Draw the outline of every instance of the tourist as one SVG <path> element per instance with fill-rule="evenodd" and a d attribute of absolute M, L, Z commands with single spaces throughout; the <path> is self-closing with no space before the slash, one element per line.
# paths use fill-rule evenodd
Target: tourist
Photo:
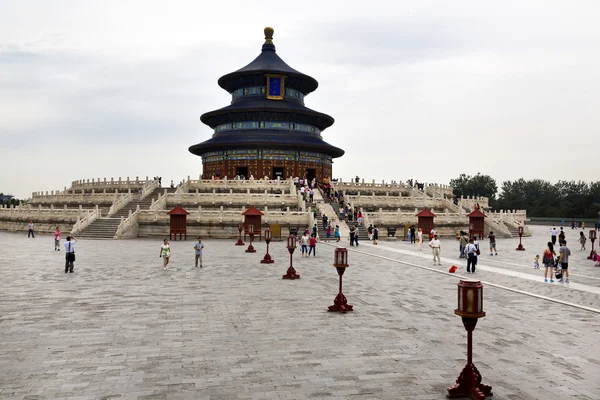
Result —
<path fill-rule="evenodd" d="M 340 230 L 339 225 L 336 225 L 334 232 L 334 237 L 336 238 L 336 242 L 340 242 L 341 237 L 340 234 Z"/>
<path fill-rule="evenodd" d="M 416 232 L 417 238 L 418 250 L 421 251 L 422 251 L 423 237 L 423 233 L 421 228 L 419 226 L 417 233 Z"/>
<path fill-rule="evenodd" d="M 437 234 L 437 232 L 435 228 L 432 228 L 430 232 L 430 236 L 428 237 L 432 238 L 436 236 L 435 235 Z"/>
<path fill-rule="evenodd" d="M 581 234 L 580 235 L 579 242 L 581 246 L 580 251 L 583 251 L 587 249 L 585 247 L 587 239 L 585 236 L 584 232 L 583 231 L 579 233 Z"/>
<path fill-rule="evenodd" d="M 378 237 L 378 229 L 375 225 L 373 228 L 372 239 L 374 245 L 377 245 Z"/>
<path fill-rule="evenodd" d="M 314 223 L 313 227 L 312 228 L 312 234 L 315 235 L 316 238 L 317 232 L 317 223 Z"/>
<path fill-rule="evenodd" d="M 558 236 L 558 240 L 560 244 L 562 242 L 566 239 L 565 234 L 562 227 L 561 226 L 560 231 Z"/>
<path fill-rule="evenodd" d="M 370 224 L 367 230 L 369 239 L 371 242 L 372 238 L 373 230 L 373 226 L 374 225 Z"/>
<path fill-rule="evenodd" d="M 357 222 L 360 224 L 362 224 L 363 218 L 362 212 L 360 209 L 357 214 Z"/>
<path fill-rule="evenodd" d="M 547 242 L 547 249 L 544 250 L 542 257 L 542 261 L 545 267 L 544 282 L 548 282 L 548 274 L 552 284 L 554 282 L 553 277 L 553 268 L 555 264 L 554 257 L 556 254 L 554 250 L 554 246 L 552 242 Z"/>
<path fill-rule="evenodd" d="M 138 191 L 138 200 L 140 201 L 142 200 L 142 196 L 143 192 L 142 188 L 139 188 Z"/>
<path fill-rule="evenodd" d="M 306 230 L 300 239 L 301 253 L 302 257 L 308 257 L 308 240 L 309 242 L 308 230 Z"/>
<path fill-rule="evenodd" d="M 330 241 L 331 233 L 331 226 L 329 223 L 325 229 L 326 235 L 326 242 L 328 242 Z"/>
<path fill-rule="evenodd" d="M 345 216 L 345 213 L 343 208 L 340 208 L 339 211 L 340 216 L 339 217 L 340 220 L 343 221 Z"/>
<path fill-rule="evenodd" d="M 55 251 L 60 251 L 60 241 L 62 233 L 57 225 L 55 232 L 54 233 L 54 237 Z"/>
<path fill-rule="evenodd" d="M 28 238 L 30 237 L 35 238 L 34 231 L 34 224 L 32 220 L 30 220 L 28 226 Z"/>
<path fill-rule="evenodd" d="M 477 262 L 477 249 L 474 243 L 474 240 L 471 238 L 465 248 L 464 253 L 467 259 L 467 273 L 475 273 L 476 266 Z"/>
<path fill-rule="evenodd" d="M 429 242 L 429 247 L 432 248 L 433 260 L 433 264 L 435 265 L 437 259 L 437 265 L 441 265 L 440 257 L 441 247 L 441 243 L 437 235 L 434 235 L 433 239 Z"/>
<path fill-rule="evenodd" d="M 350 246 L 354 246 L 354 241 L 355 231 L 356 227 L 353 225 L 351 225 L 350 228 Z"/>
<path fill-rule="evenodd" d="M 585 228 L 585 221 L 581 221 L 581 227 L 583 231 Z"/>
<path fill-rule="evenodd" d="M 307 200 L 305 198 L 305 190 L 304 186 L 301 186 L 300 189 L 300 194 L 302 198 L 303 201 Z"/>
<path fill-rule="evenodd" d="M 197 241 L 194 246 L 195 254 L 195 267 L 198 267 L 198 263 L 200 266 L 201 269 L 202 267 L 202 257 L 204 245 L 202 242 L 202 237 L 198 237 Z"/>
<path fill-rule="evenodd" d="M 313 203 L 314 197 L 314 189 L 311 188 L 309 191 L 309 202 L 312 203 Z"/>
<path fill-rule="evenodd" d="M 170 187 L 171 189 L 175 188 L 175 186 L 173 180 L 171 180 Z"/>
<path fill-rule="evenodd" d="M 561 282 L 569 283 L 568 275 L 569 275 L 568 269 L 568 265 L 569 257 L 571 253 L 569 248 L 567 246 L 567 241 L 562 241 L 564 242 L 560 242 L 559 254 L 559 258 L 558 263 L 559 261 L 562 270 L 563 277 L 558 281 Z"/>
<path fill-rule="evenodd" d="M 412 225 L 409 230 L 410 230 L 411 238 L 411 243 L 415 243 L 417 239 L 416 238 L 416 231 L 414 225 Z"/>
<path fill-rule="evenodd" d="M 536 255 L 534 261 L 534 269 L 539 269 L 540 267 L 539 261 L 540 257 L 539 255 Z"/>
<path fill-rule="evenodd" d="M 316 245 L 317 239 L 315 234 L 312 234 L 309 239 L 309 249 L 307 257 L 309 257 L 312 252 L 314 258 L 315 256 L 316 258 Z"/>
<path fill-rule="evenodd" d="M 407 239 L 412 245 L 412 226 L 410 226 L 407 230 Z"/>
<path fill-rule="evenodd" d="M 494 252 L 497 257 L 496 243 L 496 239 L 494 234 L 493 231 L 490 231 L 488 236 L 490 249 L 490 255 L 494 255 Z"/>
<path fill-rule="evenodd" d="M 355 229 L 354 240 L 355 238 L 355 245 L 358 246 L 359 246 L 359 229 L 358 224 Z"/>
<path fill-rule="evenodd" d="M 74 273 L 75 252 L 74 245 L 77 241 L 75 237 L 67 236 L 64 243 L 65 249 L 65 273 L 69 272 L 70 273 Z"/>
<path fill-rule="evenodd" d="M 356 208 L 355 208 L 353 212 L 353 221 L 357 221 L 358 217 L 358 212 Z"/>
<path fill-rule="evenodd" d="M 322 220 L 323 227 L 325 230 L 328 225 L 328 217 L 324 214 L 323 213 Z"/>
<path fill-rule="evenodd" d="M 468 244 L 469 240 L 468 236 L 467 236 L 466 232 L 462 231 L 461 230 L 460 235 L 459 245 L 460 253 L 459 258 L 466 258 L 466 253 L 464 253 L 464 250 Z"/>
<path fill-rule="evenodd" d="M 557 235 L 558 233 L 556 228 L 554 226 L 551 230 L 550 228 L 551 237 L 551 241 L 553 245 L 553 247 L 556 243 Z"/>
<path fill-rule="evenodd" d="M 165 270 L 169 269 L 167 267 L 171 253 L 170 247 L 169 243 L 167 239 L 164 239 L 164 241 L 162 245 L 160 250 L 159 257 L 163 257 L 163 264 L 164 270 Z"/>

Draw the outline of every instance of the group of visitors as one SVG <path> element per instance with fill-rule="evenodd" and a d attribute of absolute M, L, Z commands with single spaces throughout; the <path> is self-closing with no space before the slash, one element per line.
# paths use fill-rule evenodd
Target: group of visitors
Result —
<path fill-rule="evenodd" d="M 542 254 L 542 261 L 544 265 L 544 282 L 554 283 L 554 276 L 561 282 L 569 283 L 568 265 L 569 263 L 570 250 L 567 246 L 566 240 L 562 240 L 558 242 L 560 246 L 559 251 L 559 255 L 556 259 L 556 254 L 553 243 L 551 241 L 547 243 L 547 247 Z M 536 258 L 534 262 L 534 268 L 539 268 L 539 255 L 536 255 Z"/>
<path fill-rule="evenodd" d="M 407 239 L 411 244 L 416 242 L 418 246 L 418 250 L 422 251 L 423 237 L 423 232 L 420 226 L 416 229 L 414 225 L 410 225 L 407 231 Z M 433 235 L 429 236 L 433 238 Z"/>

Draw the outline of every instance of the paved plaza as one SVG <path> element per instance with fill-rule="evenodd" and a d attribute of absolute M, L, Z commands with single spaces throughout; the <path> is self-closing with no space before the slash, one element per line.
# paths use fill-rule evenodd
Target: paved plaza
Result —
<path fill-rule="evenodd" d="M 488 257 L 485 242 L 476 275 L 465 275 L 465 260 L 458 260 L 458 243 L 450 238 L 442 240 L 442 267 L 432 265 L 429 248 L 420 252 L 408 242 L 380 240 L 378 247 L 365 242 L 349 251 L 350 267 L 344 276 L 344 292 L 356 311 L 344 315 L 325 312 L 337 293 L 338 277 L 332 265 L 334 245 L 319 243 L 316 258 L 301 258 L 297 249 L 293 263 L 302 279 L 294 281 L 281 280 L 290 260 L 283 241 L 270 245 L 275 264 L 259 264 L 265 252 L 265 243 L 256 243 L 257 253 L 248 254 L 232 240 L 205 240 L 204 268 L 194 268 L 193 242 L 172 242 L 171 271 L 163 271 L 159 251 L 161 240 L 80 240 L 74 274 L 64 274 L 64 251 L 54 253 L 52 237 L 40 235 L 28 240 L 25 234 L 0 233 L 0 240 L 5 244 L 0 287 L 0 399 L 441 399 L 445 398 L 445 389 L 453 383 L 466 362 L 466 333 L 459 318 L 453 314 L 459 277 L 483 280 L 486 317 L 480 320 L 474 332 L 474 362 L 494 393 L 493 399 L 600 399 L 600 272 L 585 256 L 590 252 L 580 252 L 576 239 L 580 232 L 567 229 L 567 240 L 572 251 L 570 284 L 543 283 L 543 269 L 533 270 L 534 255 L 541 254 L 549 238 L 548 227 L 532 226 L 533 237 L 524 239 L 525 252 L 515 252 L 519 239 L 498 239 L 499 256 Z M 460 267 L 456 274 L 446 273 L 452 264 Z"/>

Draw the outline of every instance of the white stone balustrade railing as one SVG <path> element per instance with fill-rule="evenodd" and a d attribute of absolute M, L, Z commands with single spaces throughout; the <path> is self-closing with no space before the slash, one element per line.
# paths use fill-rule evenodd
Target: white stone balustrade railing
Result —
<path fill-rule="evenodd" d="M 375 183 L 374 179 L 370 184 L 363 179 L 357 183 L 353 180 L 344 182 L 341 178 L 336 182 L 332 182 L 333 187 L 337 190 L 358 191 L 395 192 L 402 191 L 407 192 L 412 190 L 408 184 L 401 182 L 387 182 L 383 181 L 380 183 Z M 448 185 L 427 183 L 423 183 L 423 191 L 430 193 L 437 193 L 443 196 L 444 194 L 448 197 L 453 197 L 453 188 Z M 415 188 L 418 192 L 422 192 Z"/>
<path fill-rule="evenodd" d="M 70 193 L 66 194 L 62 192 L 58 192 L 60 193 L 45 195 L 34 193 L 29 203 L 34 204 L 50 204 L 73 203 L 93 203 L 91 204 L 108 203 L 113 202 L 115 197 L 115 193 L 105 192 L 83 193 Z"/>
<path fill-rule="evenodd" d="M 126 193 L 116 198 L 110 208 L 107 215 L 111 216 L 118 212 L 120 210 L 124 207 L 131 201 L 133 200 L 133 195 L 130 193 Z"/>
<path fill-rule="evenodd" d="M 123 180 L 120 176 L 118 179 L 112 177 L 108 180 L 105 176 L 103 179 L 97 178 L 77 180 L 72 182 L 71 189 L 78 190 L 96 188 L 105 188 L 133 189 L 137 189 L 153 181 L 146 176 L 145 179 L 140 179 L 137 175 L 134 180 L 127 177 Z"/>
<path fill-rule="evenodd" d="M 101 217 L 101 210 L 97 206 L 95 210 L 87 210 L 86 214 L 80 218 L 77 219 L 71 230 L 71 234 L 75 236 L 82 232 L 83 230 L 97 219 Z"/>
<path fill-rule="evenodd" d="M 87 211 L 82 209 L 81 207 L 75 208 L 59 207 L 55 207 L 52 205 L 46 208 L 39 205 L 36 207 L 29 205 L 14 206 L 9 207 L 5 205 L 0 205 L 0 217 L 14 217 L 34 219 L 46 219 L 69 220 L 75 220 Z"/>
<path fill-rule="evenodd" d="M 155 200 L 153 200 L 149 208 L 149 210 L 154 211 L 159 211 L 166 210 L 167 206 L 167 201 L 166 201 L 168 194 L 167 189 L 165 189 L 163 194 L 162 194 Z"/>
<path fill-rule="evenodd" d="M 150 181 L 146 181 L 143 186 L 142 189 L 142 199 L 144 199 L 158 188 L 160 187 L 158 180 L 152 180 Z"/>
<path fill-rule="evenodd" d="M 346 196 L 346 201 L 354 207 L 379 207 L 400 208 L 404 207 L 417 208 L 421 209 L 425 207 L 430 208 L 443 208 L 448 206 L 448 200 L 440 198 L 434 198 L 428 197 L 416 199 L 412 197 L 388 196 L 378 196 L 374 195 L 366 196 L 361 193 L 360 195 L 352 195 Z M 454 208 L 457 206 L 451 206 Z"/>
<path fill-rule="evenodd" d="M 214 204 L 240 206 L 244 205 L 249 206 L 256 206 L 260 205 L 273 206 L 284 206 L 293 207 L 297 205 L 298 196 L 294 194 L 247 193 L 203 193 L 188 193 L 180 192 L 166 195 L 166 204 L 167 208 L 180 204 L 185 207 L 187 205 L 196 205 L 209 206 Z"/>
<path fill-rule="evenodd" d="M 469 212 L 473 211 L 476 204 L 478 204 L 481 211 L 489 209 L 489 198 L 480 196 L 462 196 L 459 200 L 459 206 L 463 208 Z"/>
<path fill-rule="evenodd" d="M 342 240 L 348 240 L 350 230 L 348 226 L 345 221 L 338 220 L 338 216 L 332 206 L 328 203 L 322 202 L 318 202 L 316 205 L 318 210 L 323 214 L 327 216 L 328 220 L 332 227 L 332 238 L 335 231 L 335 226 L 338 225 L 340 229 L 340 236 Z"/>
<path fill-rule="evenodd" d="M 135 212 L 129 214 L 128 218 L 122 218 L 115 235 L 113 239 L 134 238 L 138 236 L 139 224 L 140 208 L 138 204 Z"/>
<path fill-rule="evenodd" d="M 294 186 L 292 179 L 282 180 L 214 180 L 205 180 L 207 179 L 192 180 L 188 179 L 187 182 L 188 186 L 187 187 L 188 191 L 198 189 L 210 190 L 215 189 L 243 188 L 258 189 L 264 190 L 265 189 L 276 189 L 291 190 Z"/>

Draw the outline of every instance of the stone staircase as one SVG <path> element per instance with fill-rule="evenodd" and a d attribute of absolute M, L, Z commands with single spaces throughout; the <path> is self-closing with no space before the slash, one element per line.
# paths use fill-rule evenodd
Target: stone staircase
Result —
<path fill-rule="evenodd" d="M 138 204 L 142 210 L 148 210 L 152 202 L 152 199 L 157 197 L 158 194 L 161 189 L 156 189 L 141 201 L 139 201 L 136 194 L 133 200 L 128 203 L 120 210 L 111 216 L 98 218 L 83 230 L 78 236 L 81 238 L 104 239 L 113 239 L 121 222 L 121 217 L 126 218 L 129 216 L 129 211 L 134 212 L 136 211 Z"/>

